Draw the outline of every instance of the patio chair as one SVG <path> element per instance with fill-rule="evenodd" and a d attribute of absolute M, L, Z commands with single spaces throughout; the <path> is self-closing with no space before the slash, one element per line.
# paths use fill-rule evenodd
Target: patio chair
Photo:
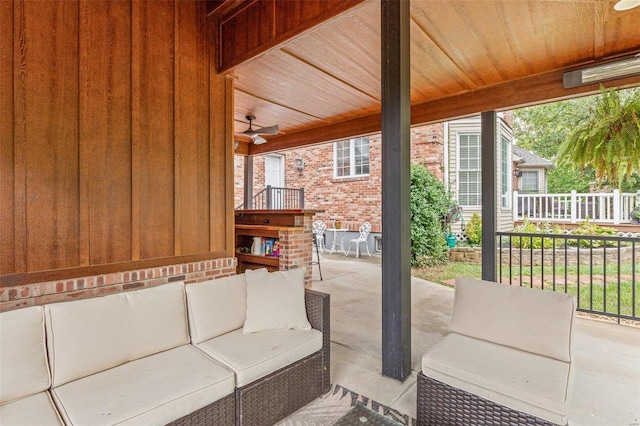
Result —
<path fill-rule="evenodd" d="M 371 230 L 371 225 L 369 222 L 365 222 L 360 226 L 359 233 L 359 237 L 354 239 L 350 240 L 347 252 L 344 256 L 348 256 L 350 252 L 351 243 L 355 243 L 356 249 L 356 258 L 358 258 L 360 254 L 360 250 L 359 248 L 361 243 L 364 243 L 367 250 L 368 255 L 371 256 L 368 246 L 368 236 Z"/>
<path fill-rule="evenodd" d="M 326 229 L 326 225 L 323 221 L 319 220 L 312 223 L 312 231 L 315 236 L 314 242 L 319 249 L 322 254 L 325 250 L 324 233 Z"/>

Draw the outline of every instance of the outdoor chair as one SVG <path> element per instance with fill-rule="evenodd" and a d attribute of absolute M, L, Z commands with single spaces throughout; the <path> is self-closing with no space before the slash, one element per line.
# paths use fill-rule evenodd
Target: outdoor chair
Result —
<path fill-rule="evenodd" d="M 350 240 L 347 252 L 344 256 L 348 256 L 350 252 L 351 243 L 355 243 L 356 249 L 356 258 L 358 258 L 360 254 L 360 244 L 364 243 L 367 250 L 368 255 L 371 256 L 368 246 L 368 236 L 371 230 L 371 225 L 369 222 L 365 222 L 360 226 L 359 233 L 359 237 L 354 239 Z"/>
<path fill-rule="evenodd" d="M 426 352 L 422 359 L 422 368 L 417 377 L 417 425 L 451 425 L 460 426 L 497 424 L 502 425 L 537 426 L 566 425 L 573 373 L 572 337 L 576 299 L 568 294 L 461 277 L 456 280 L 454 304 L 450 325 L 451 332 Z"/>
<path fill-rule="evenodd" d="M 326 229 L 326 225 L 323 221 L 319 220 L 312 223 L 312 230 L 315 237 L 314 242 L 319 249 L 322 254 L 325 250 L 324 233 Z"/>

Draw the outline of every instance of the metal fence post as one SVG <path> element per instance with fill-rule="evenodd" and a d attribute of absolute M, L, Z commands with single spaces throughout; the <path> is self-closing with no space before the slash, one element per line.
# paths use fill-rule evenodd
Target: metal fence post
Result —
<path fill-rule="evenodd" d="M 299 191 L 299 207 L 300 209 L 304 209 L 304 205 L 305 201 L 304 196 L 304 188 L 300 188 Z"/>
<path fill-rule="evenodd" d="M 266 190 L 267 209 L 273 209 L 272 189 L 271 185 L 267 185 Z"/>

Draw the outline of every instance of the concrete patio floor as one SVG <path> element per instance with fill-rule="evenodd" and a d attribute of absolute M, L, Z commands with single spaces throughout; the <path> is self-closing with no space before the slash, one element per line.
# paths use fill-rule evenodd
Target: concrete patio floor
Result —
<path fill-rule="evenodd" d="M 454 289 L 412 277 L 412 374 L 403 382 L 381 376 L 381 253 L 356 259 L 351 255 L 348 259 L 342 254 L 327 255 L 321 253 L 321 264 L 324 280 L 320 281 L 317 265 L 313 267 L 313 288 L 331 294 L 331 381 L 412 416 L 416 416 L 416 374 L 420 370 L 422 354 L 449 332 L 448 327 L 453 301 Z M 576 426 L 640 426 L 640 328 L 579 317 L 575 324 L 574 349 L 576 367 L 573 392 L 569 413 L 569 424 Z"/>

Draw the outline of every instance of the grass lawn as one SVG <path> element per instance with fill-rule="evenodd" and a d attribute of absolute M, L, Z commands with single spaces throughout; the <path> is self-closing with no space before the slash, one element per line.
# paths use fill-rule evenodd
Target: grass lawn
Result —
<path fill-rule="evenodd" d="M 604 266 L 594 266 L 591 275 L 589 265 L 581 265 L 579 270 L 575 265 L 566 268 L 567 283 L 565 291 L 565 266 L 556 266 L 555 273 L 556 291 L 564 291 L 575 296 L 579 296 L 579 308 L 615 314 L 619 312 L 623 315 L 640 317 L 640 264 L 635 266 L 635 293 L 632 284 L 633 268 L 631 264 L 620 264 L 620 275 L 614 273 L 615 266 L 607 266 L 606 271 L 606 292 L 603 284 L 605 271 Z M 433 282 L 448 285 L 446 282 L 461 276 L 465 276 L 481 279 L 481 265 L 456 262 L 449 262 L 445 264 L 424 268 L 416 268 L 412 269 L 412 275 Z M 510 276 L 515 284 L 530 286 L 532 281 L 536 287 L 544 286 L 544 290 L 553 290 L 553 267 L 523 267 L 521 272 L 519 267 L 513 267 L 510 275 L 508 267 L 503 266 L 502 273 L 503 281 L 508 281 Z M 620 301 L 618 301 L 618 286 L 620 290 Z"/>

